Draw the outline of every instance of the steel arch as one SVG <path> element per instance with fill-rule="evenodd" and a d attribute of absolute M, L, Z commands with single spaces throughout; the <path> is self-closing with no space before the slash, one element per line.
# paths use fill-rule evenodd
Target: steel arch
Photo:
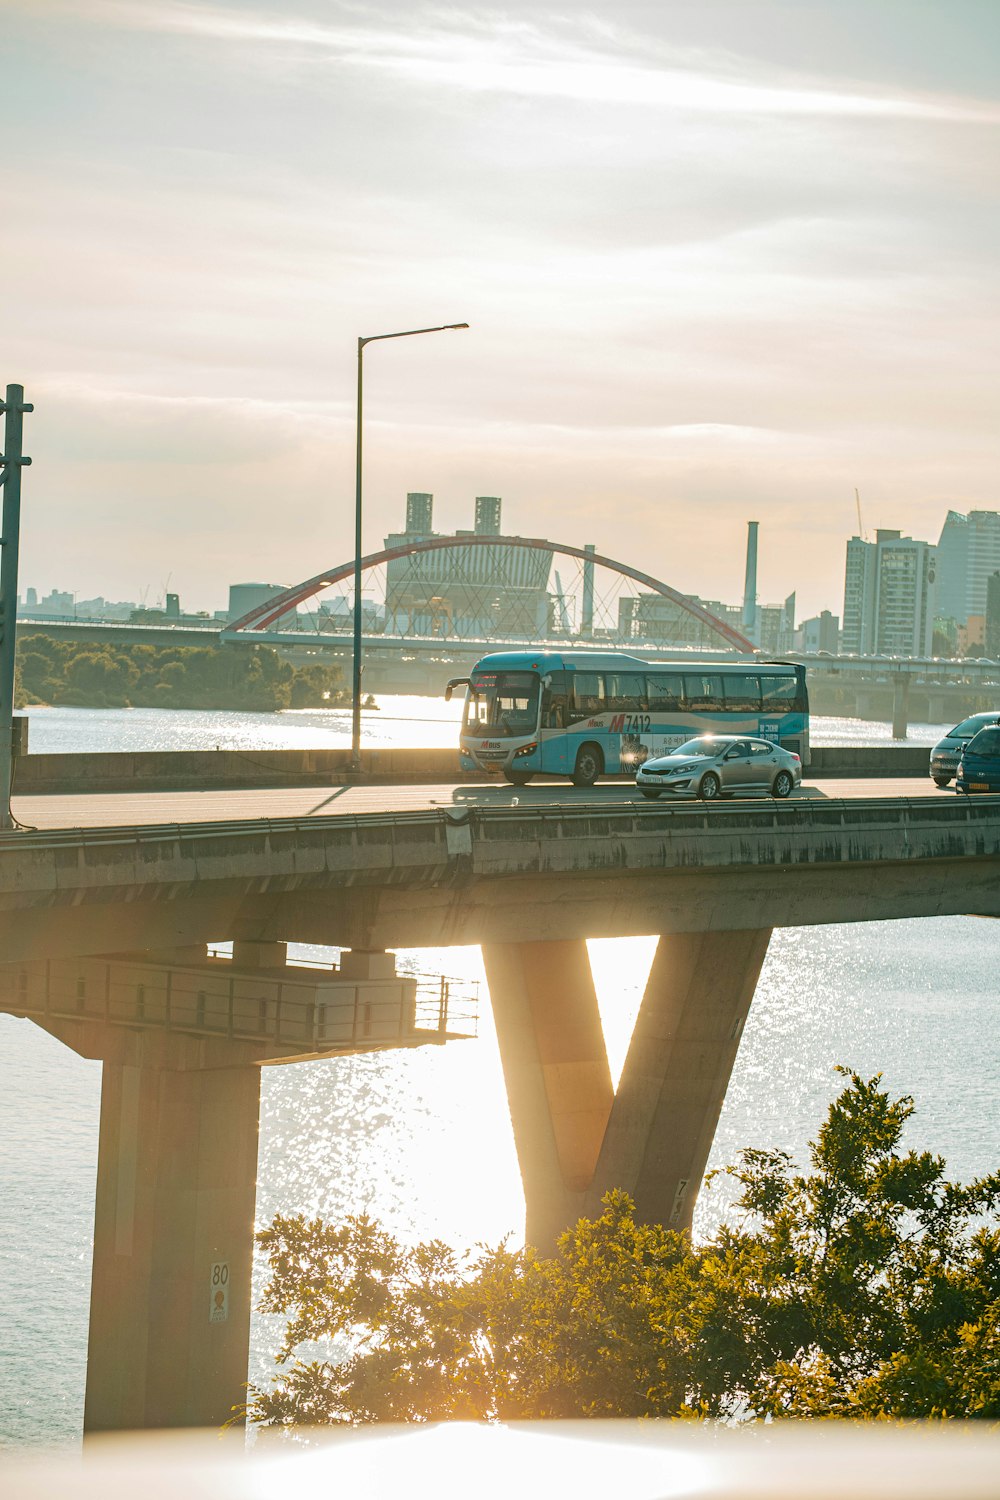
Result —
<path fill-rule="evenodd" d="M 437 537 L 408 543 L 365 556 L 361 561 L 362 572 L 397 559 L 418 554 L 474 546 L 511 547 L 552 552 L 600 565 L 631 579 L 667 598 L 722 637 L 730 646 L 746 654 L 754 654 L 757 648 L 743 635 L 706 609 L 659 580 L 614 559 L 573 546 L 540 539 L 470 533 Z M 262 630 L 268 628 L 282 615 L 329 587 L 353 575 L 355 563 L 353 559 L 298 584 L 251 610 L 227 627 L 227 631 Z"/>

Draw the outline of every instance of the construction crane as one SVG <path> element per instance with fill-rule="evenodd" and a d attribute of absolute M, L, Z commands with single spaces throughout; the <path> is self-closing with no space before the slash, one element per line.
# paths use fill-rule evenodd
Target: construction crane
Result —
<path fill-rule="evenodd" d="M 856 503 L 858 521 L 859 535 L 862 540 L 867 540 L 866 534 L 863 527 L 861 505 L 858 487 L 855 487 L 854 491 Z"/>

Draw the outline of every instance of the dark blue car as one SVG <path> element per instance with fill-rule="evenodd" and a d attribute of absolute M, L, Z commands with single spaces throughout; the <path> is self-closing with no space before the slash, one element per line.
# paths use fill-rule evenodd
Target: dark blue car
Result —
<path fill-rule="evenodd" d="M 1000 792 L 1000 726 L 991 726 L 981 730 L 972 737 L 963 749 L 956 774 L 956 791 L 965 793 Z"/>

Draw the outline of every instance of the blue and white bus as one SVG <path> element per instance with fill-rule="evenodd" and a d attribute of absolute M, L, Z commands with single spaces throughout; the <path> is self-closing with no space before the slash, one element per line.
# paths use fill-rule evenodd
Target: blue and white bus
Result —
<path fill-rule="evenodd" d="M 743 661 L 649 663 L 622 652 L 516 652 L 491 654 L 478 661 L 469 678 L 454 679 L 447 685 L 446 698 L 460 685 L 468 688 L 460 738 L 462 769 L 501 772 L 514 785 L 524 785 L 536 774 L 568 776 L 579 786 L 590 786 L 602 774 L 628 774 L 648 759 L 705 732 L 748 734 L 768 739 L 808 760 L 808 700 L 803 665 L 752 658 Z"/>

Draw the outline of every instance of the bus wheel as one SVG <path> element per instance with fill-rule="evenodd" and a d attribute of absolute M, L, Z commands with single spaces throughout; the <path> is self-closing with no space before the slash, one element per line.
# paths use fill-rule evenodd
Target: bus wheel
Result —
<path fill-rule="evenodd" d="M 603 757 L 598 746 L 589 743 L 581 746 L 576 757 L 575 768 L 572 779 L 574 784 L 579 787 L 591 787 L 603 770 Z"/>
<path fill-rule="evenodd" d="M 505 768 L 503 773 L 508 782 L 516 786 L 523 786 L 529 783 L 532 778 L 533 773 L 530 771 L 511 768 Z"/>
<path fill-rule="evenodd" d="M 702 779 L 698 795 L 703 800 L 714 800 L 718 798 L 720 793 L 720 780 L 713 772 L 707 772 Z"/>

